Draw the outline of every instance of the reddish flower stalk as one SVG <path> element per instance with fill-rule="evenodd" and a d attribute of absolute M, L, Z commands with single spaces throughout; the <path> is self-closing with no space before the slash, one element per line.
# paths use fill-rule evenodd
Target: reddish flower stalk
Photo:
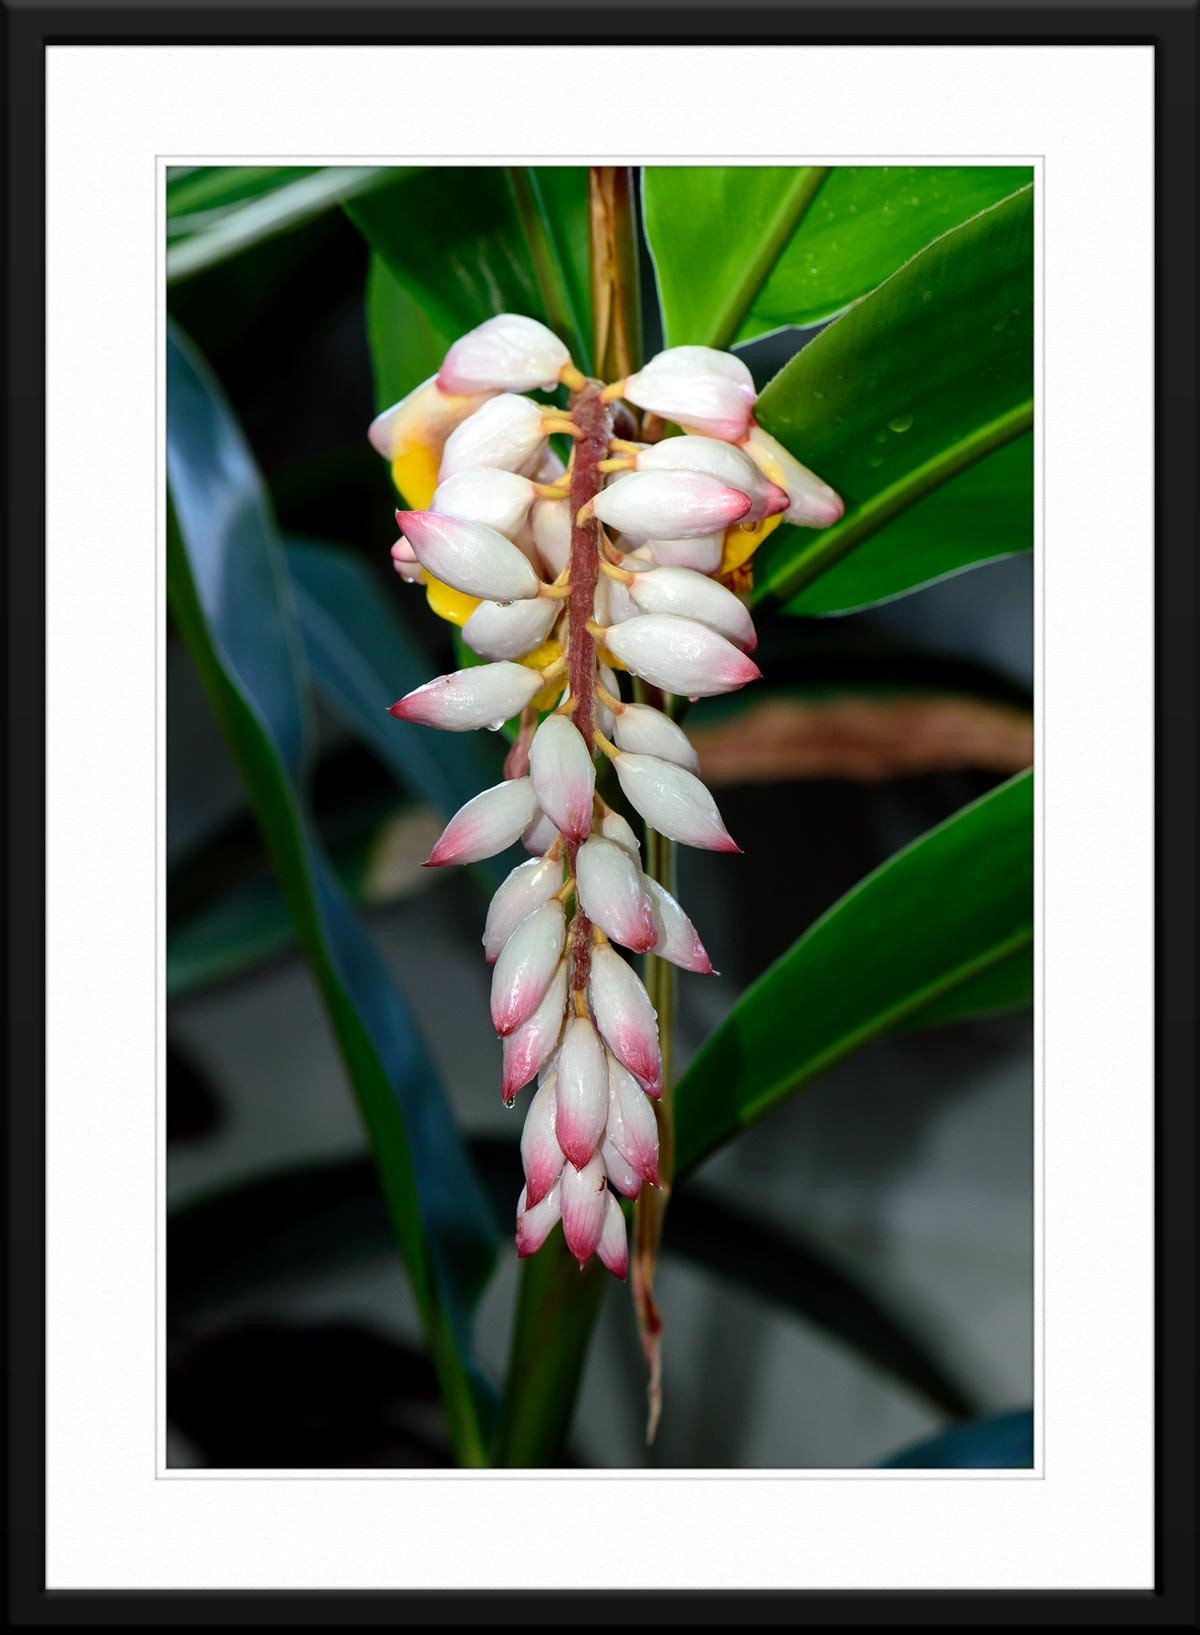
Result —
<path fill-rule="evenodd" d="M 600 523 L 590 512 L 591 504 L 604 487 L 605 476 L 600 463 L 608 458 L 612 427 L 612 412 L 601 396 L 601 383 L 590 381 L 571 400 L 571 416 L 582 434 L 575 443 L 569 502 L 573 515 L 570 566 L 570 596 L 568 606 L 568 676 L 574 723 L 590 748 L 595 728 L 596 644 L 587 624 L 593 619 L 596 588 L 599 575 Z M 573 993 L 585 994 L 590 969 L 591 921 L 578 904 L 571 928 Z M 579 842 L 568 842 L 569 869 L 574 877 Z M 578 520 L 587 506 L 588 520 Z"/>

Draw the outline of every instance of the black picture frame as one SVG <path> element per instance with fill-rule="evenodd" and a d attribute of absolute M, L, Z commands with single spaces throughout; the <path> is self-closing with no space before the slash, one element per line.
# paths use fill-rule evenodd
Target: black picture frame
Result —
<path fill-rule="evenodd" d="M 526 1626 L 637 1620 L 673 1625 L 859 1624 L 869 1626 L 1032 1623 L 1195 1629 L 1196 5 L 904 5 L 900 1 L 585 8 L 291 2 L 286 6 L 3 3 L 6 115 L 10 1622 L 15 1627 L 92 1624 L 379 1624 Z M 1156 1586 L 1152 1592 L 55 1592 L 44 1589 L 44 673 L 45 49 L 52 44 L 743 43 L 1152 45 L 1155 54 L 1157 181 L 1157 1360 Z"/>

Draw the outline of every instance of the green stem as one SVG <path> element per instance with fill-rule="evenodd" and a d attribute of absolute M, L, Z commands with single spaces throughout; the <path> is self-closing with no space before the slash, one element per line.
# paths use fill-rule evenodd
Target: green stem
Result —
<path fill-rule="evenodd" d="M 747 314 L 814 200 L 828 173 L 829 166 L 798 167 L 791 175 L 791 179 L 781 192 L 776 211 L 759 243 L 757 252 L 745 262 L 741 278 L 732 287 L 724 306 L 715 319 L 708 340 L 710 346 L 723 350 L 734 344 Z"/>
<path fill-rule="evenodd" d="M 755 608 L 787 602 L 893 519 L 992 452 L 1027 432 L 1033 424 L 1033 401 L 1027 401 L 977 429 L 949 449 L 940 452 L 853 510 L 844 520 L 822 531 L 809 548 L 796 556 L 789 556 L 774 576 L 769 567 L 756 583 L 753 598 Z"/>

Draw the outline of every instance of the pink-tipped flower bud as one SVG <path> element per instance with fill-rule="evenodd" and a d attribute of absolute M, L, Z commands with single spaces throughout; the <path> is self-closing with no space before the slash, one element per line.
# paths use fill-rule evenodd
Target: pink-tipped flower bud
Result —
<path fill-rule="evenodd" d="M 568 349 L 556 335 L 538 321 L 522 315 L 503 313 L 490 318 L 458 339 L 447 352 L 436 381 L 443 391 L 459 393 L 499 390 L 522 392 L 538 388 L 550 390 L 557 384 L 562 369 L 570 362 Z"/>
<path fill-rule="evenodd" d="M 539 809 L 528 777 L 502 782 L 472 798 L 452 818 L 437 842 L 425 866 L 473 863 L 494 855 L 514 843 L 533 822 Z"/>
<path fill-rule="evenodd" d="M 736 443 L 744 437 L 749 427 L 756 396 L 752 377 L 746 365 L 729 353 L 702 346 L 688 345 L 671 348 L 657 354 L 649 363 L 625 382 L 624 395 L 632 403 L 690 431 Z"/>
<path fill-rule="evenodd" d="M 754 521 L 785 511 L 789 502 L 788 494 L 765 474 L 746 453 L 731 444 L 712 437 L 686 435 L 665 439 L 636 455 L 636 470 L 688 470 L 702 472 L 747 495 L 751 504 L 744 520 Z"/>
<path fill-rule="evenodd" d="M 488 965 L 493 964 L 513 931 L 528 915 L 556 895 L 563 882 L 563 869 L 560 859 L 544 856 L 518 865 L 512 870 L 493 895 L 488 909 L 482 941 Z"/>
<path fill-rule="evenodd" d="M 538 802 L 561 832 L 574 841 L 583 840 L 590 831 L 595 781 L 595 771 L 592 751 L 568 716 L 550 715 L 540 724 L 532 740 L 529 756 L 530 775 Z"/>
<path fill-rule="evenodd" d="M 593 950 L 589 983 L 589 995 L 593 1014 L 605 1044 L 620 1063 L 628 1069 L 650 1094 L 661 1093 L 661 1057 L 655 1012 L 645 988 L 629 964 L 611 948 L 600 946 Z"/>
<path fill-rule="evenodd" d="M 685 568 L 660 567 L 636 575 L 628 588 L 628 593 L 638 612 L 645 614 L 670 614 L 697 621 L 713 629 L 743 652 L 752 651 L 757 644 L 757 635 L 748 609 L 730 590 L 702 574 Z"/>
<path fill-rule="evenodd" d="M 440 514 L 486 526 L 514 541 L 525 523 L 535 496 L 534 484 L 528 477 L 498 468 L 481 467 L 460 471 L 440 482 L 434 494 L 430 509 Z"/>
<path fill-rule="evenodd" d="M 606 1173 L 600 1155 L 596 1152 L 587 1164 L 577 1169 L 568 1164 L 564 1167 L 560 1183 L 561 1208 L 564 1236 L 571 1252 L 582 1266 L 597 1249 L 602 1235 L 608 1198 Z"/>
<path fill-rule="evenodd" d="M 534 597 L 506 604 L 482 600 L 463 625 L 463 638 L 470 649 L 485 659 L 514 659 L 533 650 L 546 640 L 561 610 L 561 602 L 546 597 Z"/>
<path fill-rule="evenodd" d="M 613 1057 L 609 1056 L 609 1110 L 606 1138 L 645 1181 L 656 1187 L 659 1183 L 658 1167 L 659 1149 L 657 1121 L 651 1103 L 632 1074 Z"/>
<path fill-rule="evenodd" d="M 640 867 L 640 843 L 633 829 L 622 815 L 608 807 L 604 812 L 600 824 L 600 832 L 603 837 L 610 840 L 623 847 Z"/>
<path fill-rule="evenodd" d="M 745 494 L 703 473 L 680 470 L 633 472 L 602 490 L 594 502 L 595 514 L 608 526 L 641 538 L 684 538 L 706 535 L 733 525 L 747 515 L 751 502 Z"/>
<path fill-rule="evenodd" d="M 552 819 L 537 806 L 535 797 L 535 816 L 521 837 L 522 844 L 526 850 L 536 857 L 544 855 L 559 837 L 559 831 Z"/>
<path fill-rule="evenodd" d="M 502 1097 L 507 1104 L 536 1075 L 542 1075 L 554 1057 L 562 1035 L 567 1003 L 567 967 L 564 959 L 554 974 L 538 1007 L 527 1021 L 503 1039 Z"/>
<path fill-rule="evenodd" d="M 446 440 L 439 475 L 442 482 L 457 473 L 479 467 L 494 467 L 527 475 L 540 463 L 548 438 L 543 424 L 546 411 L 528 398 L 506 393 L 487 401 L 456 428 Z"/>
<path fill-rule="evenodd" d="M 630 671 L 666 691 L 683 694 L 691 698 L 713 696 L 735 690 L 762 675 L 757 665 L 723 636 L 702 622 L 669 614 L 647 613 L 605 631 L 605 645 Z"/>
<path fill-rule="evenodd" d="M 564 947 L 566 927 L 563 904 L 552 899 L 533 911 L 518 924 L 505 943 L 495 963 L 491 991 L 491 1017 L 497 1033 L 502 1037 L 511 1034 L 533 1015 L 543 998 L 559 964 Z"/>
<path fill-rule="evenodd" d="M 687 568 L 706 574 L 715 574 L 720 567 L 724 554 L 724 533 L 717 533 L 686 540 L 648 539 L 643 546 L 655 565 Z"/>
<path fill-rule="evenodd" d="M 419 562 L 436 578 L 465 594 L 503 603 L 538 596 L 540 581 L 530 562 L 514 544 L 492 528 L 429 511 L 413 512 L 398 511 L 395 515 Z"/>
<path fill-rule="evenodd" d="M 567 566 L 570 557 L 572 537 L 571 508 L 568 500 L 540 498 L 534 502 L 530 512 L 530 532 L 549 581 L 557 579 Z"/>
<path fill-rule="evenodd" d="M 614 719 L 612 736 L 618 747 L 629 752 L 649 755 L 672 762 L 698 774 L 700 768 L 699 757 L 683 729 L 663 712 L 647 705 L 625 704 Z"/>
<path fill-rule="evenodd" d="M 612 1144 L 611 1140 L 606 1137 L 600 1148 L 600 1154 L 610 1186 L 625 1197 L 633 1199 L 637 1197 L 642 1187 L 642 1178 Z"/>
<path fill-rule="evenodd" d="M 555 1138 L 556 1110 L 555 1082 L 552 1076 L 535 1093 L 528 1107 L 520 1143 L 520 1150 L 526 1181 L 526 1207 L 535 1206 L 547 1195 L 558 1180 L 564 1166 L 564 1157 Z"/>
<path fill-rule="evenodd" d="M 557 1140 L 565 1156 L 577 1170 L 591 1160 L 603 1136 L 607 1120 L 608 1104 L 607 1062 L 604 1049 L 590 1020 L 576 1015 L 567 1026 L 558 1055 L 556 1084 L 557 1106 Z"/>
<path fill-rule="evenodd" d="M 621 751 L 614 762 L 621 788 L 630 802 L 650 826 L 668 838 L 701 849 L 720 851 L 740 851 L 727 831 L 711 794 L 701 781 L 683 767 L 647 755 L 626 753 Z"/>
<path fill-rule="evenodd" d="M 527 1202 L 527 1188 L 522 1188 L 517 1207 L 516 1232 L 516 1247 L 518 1256 L 524 1258 L 540 1249 L 561 1217 L 561 1185 L 557 1182 L 539 1203 L 529 1206 Z"/>
<path fill-rule="evenodd" d="M 844 513 L 843 501 L 832 488 L 801 463 L 777 440 L 758 426 L 752 426 L 742 446 L 767 477 L 786 491 L 789 503 L 783 514 L 783 520 L 796 526 L 825 527 L 837 522 Z"/>
<path fill-rule="evenodd" d="M 486 392 L 463 396 L 443 393 L 432 377 L 375 418 L 368 429 L 367 436 L 373 448 L 386 459 L 392 460 L 416 447 L 425 446 L 440 452 L 448 436 L 493 394 Z"/>
<path fill-rule="evenodd" d="M 402 536 L 391 548 L 391 555 L 395 571 L 408 583 L 423 584 L 427 579 L 425 571 L 418 562 L 410 544 Z"/>
<path fill-rule="evenodd" d="M 576 857 L 577 894 L 584 912 L 603 932 L 615 941 L 637 952 L 644 952 L 653 947 L 657 936 L 650 900 L 643 888 L 642 871 L 623 846 L 601 837 L 593 837 L 580 847 Z"/>
<path fill-rule="evenodd" d="M 700 974 L 716 974 L 706 951 L 692 923 L 675 898 L 654 879 L 646 877 L 645 888 L 650 899 L 657 933 L 656 954 L 683 969 Z"/>
<path fill-rule="evenodd" d="M 454 732 L 473 730 L 486 727 L 496 730 L 532 702 L 542 685 L 539 672 L 509 661 L 477 666 L 436 678 L 410 693 L 390 707 L 389 713 L 399 719 Z"/>
<path fill-rule="evenodd" d="M 596 1251 L 597 1256 L 608 1271 L 622 1281 L 626 1278 L 629 1262 L 628 1239 L 624 1215 L 614 1196 L 610 1192 L 606 1199 L 604 1223 Z"/>

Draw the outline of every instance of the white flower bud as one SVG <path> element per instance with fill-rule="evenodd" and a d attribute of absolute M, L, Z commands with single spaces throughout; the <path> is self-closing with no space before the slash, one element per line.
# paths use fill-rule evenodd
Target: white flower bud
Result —
<path fill-rule="evenodd" d="M 605 645 L 634 674 L 667 691 L 683 694 L 691 698 L 711 696 L 735 690 L 762 675 L 753 661 L 705 623 L 672 615 L 655 613 L 642 615 L 605 631 Z"/>
<path fill-rule="evenodd" d="M 439 482 L 429 509 L 440 514 L 484 525 L 514 541 L 524 524 L 535 497 L 534 485 L 528 477 L 498 468 L 481 467 L 461 471 Z"/>
<path fill-rule="evenodd" d="M 514 843 L 533 822 L 539 809 L 528 777 L 502 782 L 472 798 L 452 818 L 437 842 L 425 867 L 472 863 L 494 855 Z"/>
<path fill-rule="evenodd" d="M 600 837 L 593 837 L 580 847 L 576 857 L 577 892 L 580 904 L 587 915 L 607 936 L 638 953 L 653 947 L 657 935 L 650 901 L 642 885 L 642 871 L 622 845 Z"/>
<path fill-rule="evenodd" d="M 546 640 L 561 610 L 561 602 L 547 597 L 534 597 L 506 604 L 482 600 L 463 625 L 463 638 L 470 649 L 485 659 L 513 659 L 531 651 Z"/>
<path fill-rule="evenodd" d="M 670 839 L 702 849 L 721 851 L 740 851 L 726 830 L 712 796 L 703 783 L 683 767 L 648 755 L 622 752 L 616 756 L 614 764 L 621 787 L 629 801 L 650 826 Z"/>
<path fill-rule="evenodd" d="M 704 535 L 727 528 L 745 517 L 750 508 L 750 499 L 743 493 L 704 473 L 681 470 L 634 472 L 598 493 L 594 502 L 595 515 L 612 528 L 643 538 L 685 538 Z"/>
<path fill-rule="evenodd" d="M 567 967 L 565 959 L 560 964 L 547 988 L 542 1000 L 530 1018 L 502 1041 L 503 1064 L 502 1096 L 507 1103 L 532 1078 L 538 1074 L 540 1084 L 545 1082 L 562 1034 L 567 1002 Z"/>
<path fill-rule="evenodd" d="M 600 1154 L 610 1186 L 627 1198 L 636 1198 L 641 1190 L 642 1178 L 606 1136 L 600 1148 Z"/>
<path fill-rule="evenodd" d="M 540 581 L 527 558 L 512 542 L 495 530 L 473 522 L 451 518 L 432 511 L 397 511 L 396 516 L 419 562 L 431 575 L 463 593 L 499 602 L 506 602 L 538 596 Z"/>
<path fill-rule="evenodd" d="M 650 706 L 629 703 L 623 706 L 614 719 L 612 736 L 619 749 L 649 755 L 672 762 L 698 774 L 700 769 L 699 757 L 683 729 L 662 712 Z"/>
<path fill-rule="evenodd" d="M 519 392 L 540 388 L 550 390 L 557 384 L 561 370 L 570 360 L 568 349 L 561 340 L 540 322 L 522 315 L 503 313 L 488 319 L 457 340 L 447 353 L 436 381 L 445 392 L 462 393 L 497 389 Z"/>
<path fill-rule="evenodd" d="M 542 1246 L 561 1217 L 561 1186 L 557 1182 L 540 1202 L 532 1206 L 527 1206 L 527 1191 L 523 1187 L 517 1204 L 516 1245 L 518 1256 L 523 1258 L 536 1252 Z"/>
<path fill-rule="evenodd" d="M 656 1187 L 659 1183 L 658 1167 L 659 1147 L 657 1121 L 650 1101 L 630 1072 L 610 1055 L 609 1060 L 609 1109 L 606 1138 L 642 1178 Z"/>
<path fill-rule="evenodd" d="M 518 865 L 512 870 L 493 895 L 488 910 L 482 942 L 487 962 L 493 964 L 510 935 L 527 916 L 555 895 L 563 884 L 563 867 L 560 859 L 545 856 Z"/>
<path fill-rule="evenodd" d="M 655 1012 L 645 988 L 631 967 L 613 949 L 601 945 L 593 950 L 589 983 L 589 996 L 596 1024 L 609 1050 L 634 1076 L 648 1093 L 661 1093 L 661 1059 Z"/>
<path fill-rule="evenodd" d="M 606 1198 L 604 1223 L 599 1241 L 596 1248 L 596 1254 L 608 1271 L 622 1281 L 626 1278 L 629 1260 L 627 1231 L 623 1213 L 614 1196 L 610 1192 Z"/>
<path fill-rule="evenodd" d="M 436 678 L 410 693 L 390 707 L 389 713 L 397 718 L 449 731 L 466 731 L 485 727 L 496 730 L 533 700 L 542 687 L 540 673 L 525 666 L 508 662 L 476 666 Z"/>
<path fill-rule="evenodd" d="M 568 1023 L 559 1051 L 556 1082 L 557 1110 L 557 1140 L 565 1156 L 576 1169 L 586 1165 L 592 1158 L 603 1136 L 608 1114 L 607 1062 L 604 1049 L 590 1020 L 577 1016 Z"/>
<path fill-rule="evenodd" d="M 571 509 L 569 500 L 540 498 L 534 502 L 530 512 L 530 526 L 533 540 L 549 580 L 554 581 L 562 574 L 570 559 L 572 539 Z"/>
<path fill-rule="evenodd" d="M 600 823 L 600 832 L 603 837 L 610 840 L 623 847 L 640 867 L 640 843 L 635 833 L 625 818 L 615 810 L 610 808 L 605 810 Z"/>
<path fill-rule="evenodd" d="M 410 544 L 402 536 L 391 548 L 391 555 L 395 571 L 408 583 L 423 584 L 427 582 L 425 571 L 418 562 Z"/>
<path fill-rule="evenodd" d="M 691 470 L 705 473 L 746 494 L 752 503 L 745 520 L 758 520 L 786 510 L 789 501 L 788 494 L 764 474 L 750 457 L 739 448 L 713 437 L 685 435 L 666 439 L 640 452 L 636 458 L 636 470 Z"/>
<path fill-rule="evenodd" d="M 568 716 L 549 715 L 538 727 L 530 747 L 529 767 L 535 793 L 542 808 L 568 838 L 579 842 L 590 832 L 595 781 L 594 754 Z"/>
<path fill-rule="evenodd" d="M 702 574 L 685 568 L 660 567 L 636 575 L 628 588 L 628 594 L 637 611 L 648 614 L 671 614 L 698 621 L 715 630 L 743 651 L 753 651 L 758 641 L 749 611 L 730 590 Z"/>
<path fill-rule="evenodd" d="M 522 843 L 526 850 L 536 857 L 540 857 L 545 854 L 559 837 L 559 831 L 552 819 L 538 807 L 534 797 L 535 815 L 521 837 Z"/>
<path fill-rule="evenodd" d="M 692 923 L 673 896 L 655 880 L 646 876 L 644 884 L 650 899 L 657 933 L 656 954 L 683 969 L 700 974 L 716 974 L 707 953 Z"/>
<path fill-rule="evenodd" d="M 466 395 L 449 395 L 441 391 L 432 377 L 375 418 L 368 429 L 367 436 L 373 448 L 386 459 L 392 460 L 415 447 L 428 446 L 439 452 L 453 430 L 493 395 L 489 392 Z"/>
<path fill-rule="evenodd" d="M 724 533 L 716 533 L 686 540 L 649 539 L 645 543 L 645 547 L 656 565 L 688 568 L 707 574 L 713 574 L 719 569 L 724 553 Z"/>
<path fill-rule="evenodd" d="M 534 1094 L 527 1111 L 520 1144 L 520 1150 L 526 1181 L 526 1208 L 534 1206 L 546 1196 L 558 1180 L 563 1168 L 564 1158 L 555 1138 L 556 1104 L 554 1079 L 550 1078 Z"/>
<path fill-rule="evenodd" d="M 844 513 L 844 504 L 834 490 L 792 456 L 788 450 L 756 424 L 750 430 L 742 446 L 768 478 L 786 491 L 789 501 L 783 520 L 796 526 L 825 527 L 837 522 Z"/>
<path fill-rule="evenodd" d="M 543 426 L 545 410 L 530 399 L 506 393 L 487 401 L 459 425 L 446 440 L 439 475 L 442 482 L 459 472 L 478 467 L 493 467 L 528 475 L 540 462 L 545 449 L 547 434 Z"/>
<path fill-rule="evenodd" d="M 497 1033 L 502 1037 L 512 1033 L 533 1015 L 544 996 L 558 967 L 563 951 L 566 930 L 563 904 L 552 899 L 537 908 L 518 924 L 506 941 L 495 963 L 491 991 L 491 1016 Z"/>
<path fill-rule="evenodd" d="M 743 362 L 729 353 L 701 346 L 688 345 L 671 348 L 657 354 L 645 367 L 626 380 L 623 394 L 630 402 L 688 430 L 734 442 L 740 441 L 749 427 L 756 396 L 752 376 Z"/>
<path fill-rule="evenodd" d="M 571 1252 L 582 1266 L 596 1250 L 601 1240 L 607 1209 L 608 1196 L 606 1173 L 600 1155 L 596 1152 L 586 1165 L 578 1170 L 568 1163 L 564 1168 L 560 1184 L 561 1208 L 564 1236 Z"/>

